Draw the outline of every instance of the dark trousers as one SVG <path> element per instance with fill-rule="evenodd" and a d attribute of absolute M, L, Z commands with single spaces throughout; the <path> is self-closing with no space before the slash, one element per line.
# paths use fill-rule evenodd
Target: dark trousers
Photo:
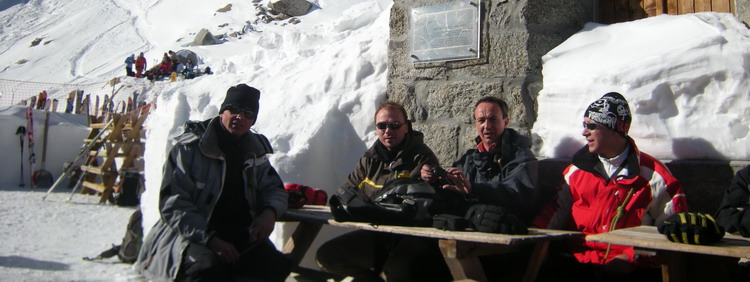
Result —
<path fill-rule="evenodd" d="M 384 273 L 388 281 L 451 281 L 451 276 L 449 270 L 443 259 L 436 239 L 409 236 L 389 233 L 358 230 L 337 237 L 323 244 L 317 251 L 316 258 L 319 266 L 326 272 L 354 277 L 355 281 L 381 281 L 380 272 Z"/>
<path fill-rule="evenodd" d="M 180 271 L 177 277 L 176 281 L 230 281 L 234 280 L 247 281 L 283 281 L 289 276 L 291 269 L 291 264 L 285 256 L 276 249 L 270 240 L 266 239 L 255 246 L 250 250 L 242 254 L 239 261 L 233 265 L 223 264 L 219 259 L 209 248 L 204 245 L 191 243 L 187 248 Z"/>
<path fill-rule="evenodd" d="M 634 267 L 628 271 L 624 271 L 618 270 L 617 266 L 613 263 L 603 265 L 587 263 L 580 263 L 571 254 L 560 252 L 551 252 L 546 261 L 540 269 L 537 281 L 544 282 L 550 281 L 615 282 L 654 282 L 661 281 L 661 272 L 659 267 Z"/>

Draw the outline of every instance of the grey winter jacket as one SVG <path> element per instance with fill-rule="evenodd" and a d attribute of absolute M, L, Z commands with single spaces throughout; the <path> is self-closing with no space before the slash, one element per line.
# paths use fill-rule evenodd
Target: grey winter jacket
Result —
<path fill-rule="evenodd" d="M 164 167 L 164 172 L 159 196 L 160 219 L 145 238 L 135 266 L 145 277 L 151 280 L 162 281 L 175 279 L 182 261 L 184 251 L 190 242 L 206 245 L 214 232 L 208 229 L 208 224 L 222 190 L 225 172 L 225 163 L 223 152 L 219 148 L 215 127 L 222 125 L 217 117 L 203 122 L 188 122 L 185 126 L 185 133 L 176 138 L 177 143 L 172 149 Z M 273 208 L 278 218 L 287 210 L 287 194 L 283 187 L 283 182 L 268 160 L 268 155 L 273 151 L 264 135 L 249 133 L 240 139 L 248 148 L 245 156 L 244 169 L 245 194 L 253 217 L 267 207 Z"/>

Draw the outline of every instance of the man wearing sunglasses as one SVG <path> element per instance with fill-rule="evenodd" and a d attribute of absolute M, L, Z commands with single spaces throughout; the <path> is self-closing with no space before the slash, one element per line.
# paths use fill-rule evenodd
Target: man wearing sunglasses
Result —
<path fill-rule="evenodd" d="M 381 232 L 358 230 L 337 237 L 325 243 L 318 249 L 316 259 L 321 268 L 330 273 L 354 277 L 355 280 L 370 281 L 382 280 L 379 273 L 384 272 L 388 281 L 448 281 L 451 276 L 439 250 L 436 240 Z M 423 134 L 412 129 L 405 110 L 401 104 L 387 101 L 379 106 L 374 117 L 376 134 L 378 138 L 360 159 L 344 186 L 356 187 L 370 197 L 388 181 L 396 178 L 419 177 L 420 168 L 424 165 L 435 165 L 439 163 L 433 152 L 423 141 Z"/>
<path fill-rule="evenodd" d="M 229 88 L 218 116 L 202 122 L 189 122 L 185 124 L 185 132 L 178 137 L 165 165 L 159 199 L 160 219 L 145 238 L 135 266 L 150 280 L 207 281 L 231 281 L 235 279 L 256 279 L 262 281 L 284 281 L 290 272 L 290 263 L 274 246 L 268 238 L 274 227 L 275 222 L 287 209 L 287 195 L 281 179 L 269 162 L 267 154 L 273 153 L 266 136 L 250 132 L 250 128 L 255 124 L 259 107 L 259 90 L 243 84 Z"/>
<path fill-rule="evenodd" d="M 648 154 L 639 151 L 633 139 L 628 134 L 632 117 L 627 100 L 618 92 L 610 92 L 590 104 L 584 113 L 582 135 L 587 143 L 572 157 L 572 163 L 563 172 L 564 179 L 557 197 L 534 222 L 537 226 L 558 229 L 573 229 L 588 234 L 596 234 L 624 228 L 645 225 L 654 225 L 675 213 L 687 211 L 686 198 L 680 185 L 663 164 Z M 570 247 L 576 262 L 573 267 L 583 267 L 598 273 L 608 279 L 618 277 L 643 274 L 651 262 L 649 257 L 636 255 L 632 247 L 581 241 Z M 567 273 L 574 273 L 573 268 L 565 267 Z M 571 266 L 571 262 L 562 262 L 567 266 Z"/>

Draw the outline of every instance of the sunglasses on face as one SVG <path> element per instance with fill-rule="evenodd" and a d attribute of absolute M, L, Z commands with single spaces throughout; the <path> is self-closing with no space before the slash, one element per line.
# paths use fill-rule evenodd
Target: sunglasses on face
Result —
<path fill-rule="evenodd" d="M 592 122 L 591 123 L 583 122 L 583 127 L 589 130 L 596 130 L 599 126 L 599 124 Z"/>
<path fill-rule="evenodd" d="M 255 117 L 254 113 L 251 111 L 238 108 L 233 106 L 230 106 L 225 109 L 228 110 L 229 110 L 231 114 L 242 114 L 244 118 L 249 119 L 251 119 Z"/>
<path fill-rule="evenodd" d="M 378 122 L 380 123 L 376 123 L 376 127 L 381 130 L 386 130 L 384 129 L 389 128 L 392 130 L 396 130 L 400 128 L 403 124 L 400 122 L 393 122 L 389 123 L 385 122 Z"/>

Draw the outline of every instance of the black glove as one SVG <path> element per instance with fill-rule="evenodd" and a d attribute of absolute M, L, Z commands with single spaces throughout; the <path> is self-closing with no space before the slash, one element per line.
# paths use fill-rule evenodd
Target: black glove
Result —
<path fill-rule="evenodd" d="M 508 234 L 529 234 L 526 225 L 522 223 L 520 219 L 513 215 L 505 212 L 503 208 L 498 206 L 481 204 L 477 204 L 470 207 L 465 216 L 475 230 L 482 232 Z"/>
<path fill-rule="evenodd" d="M 450 214 L 438 214 L 433 217 L 433 224 L 432 226 L 436 228 L 441 230 L 460 231 L 464 231 L 469 224 L 468 220 L 462 217 Z"/>
<path fill-rule="evenodd" d="M 668 240 L 679 243 L 705 245 L 713 243 L 722 239 L 725 232 L 723 228 L 719 226 L 711 215 L 698 213 L 677 213 L 667 218 L 657 225 L 657 230 L 666 236 Z"/>

